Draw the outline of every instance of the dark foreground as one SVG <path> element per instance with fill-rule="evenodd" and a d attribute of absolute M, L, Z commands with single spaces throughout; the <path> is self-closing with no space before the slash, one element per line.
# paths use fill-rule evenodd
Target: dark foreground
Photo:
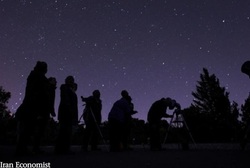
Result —
<path fill-rule="evenodd" d="M 5 168 L 2 163 L 13 163 L 17 162 L 24 163 L 42 163 L 47 164 L 47 168 L 68 168 L 72 167 L 95 168 L 164 168 L 250 168 L 250 151 L 248 147 L 246 150 L 242 150 L 237 146 L 233 145 L 199 145 L 198 147 L 190 149 L 189 151 L 184 151 L 175 146 L 167 146 L 165 151 L 151 151 L 146 147 L 135 146 L 133 151 L 117 152 L 109 152 L 106 147 L 102 147 L 102 151 L 86 152 L 81 152 L 80 147 L 76 146 L 72 147 L 74 154 L 68 155 L 57 155 L 53 153 L 53 147 L 44 147 L 46 154 L 30 156 L 15 156 L 14 151 L 14 147 L 8 147 L 4 146 L 0 147 L 0 168 Z M 13 164 L 16 168 L 18 167 L 14 164 Z"/>

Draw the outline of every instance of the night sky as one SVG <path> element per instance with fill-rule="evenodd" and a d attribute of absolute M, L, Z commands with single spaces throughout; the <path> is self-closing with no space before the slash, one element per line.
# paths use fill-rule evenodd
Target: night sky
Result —
<path fill-rule="evenodd" d="M 95 88 L 100 90 L 103 103 L 103 120 L 107 120 L 107 116 L 114 102 L 119 99 L 121 90 L 126 89 L 132 97 L 135 108 L 139 113 L 133 117 L 146 120 L 148 110 L 153 102 L 163 97 L 171 97 L 175 99 L 185 108 L 190 106 L 193 98 L 191 94 L 200 78 L 203 67 L 207 68 L 211 74 L 215 74 L 221 82 L 221 86 L 225 87 L 230 94 L 230 101 L 235 101 L 241 105 L 248 96 L 250 89 L 250 79 L 240 71 L 241 66 L 246 60 L 250 60 L 250 1 L 246 0 L 40 0 L 0 0 L 0 85 L 7 91 L 11 92 L 12 96 L 8 104 L 9 108 L 13 113 L 23 100 L 27 77 L 37 61 L 45 61 L 48 65 L 47 77 L 56 77 L 58 83 L 55 108 L 57 112 L 60 96 L 60 87 L 67 75 L 73 75 L 78 85 L 79 115 L 81 115 L 83 108 L 80 96 L 90 96 Z"/>

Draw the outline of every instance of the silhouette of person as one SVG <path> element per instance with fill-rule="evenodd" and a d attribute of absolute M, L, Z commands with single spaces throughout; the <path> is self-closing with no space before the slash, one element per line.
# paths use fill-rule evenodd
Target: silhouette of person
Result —
<path fill-rule="evenodd" d="M 124 139 L 126 139 L 127 134 L 126 129 L 127 124 L 128 120 L 128 117 L 131 116 L 132 109 L 131 104 L 128 97 L 129 96 L 127 92 L 122 92 L 122 98 L 116 101 L 113 105 L 110 112 L 109 111 L 108 119 L 110 127 L 110 151 L 122 151 L 124 148 Z"/>
<path fill-rule="evenodd" d="M 159 100 L 158 100 L 152 104 L 152 105 L 149 110 L 147 118 L 149 124 L 150 138 L 150 149 L 153 150 L 160 150 L 162 149 L 161 145 L 160 130 L 160 126 L 161 120 L 162 118 L 166 118 L 173 117 L 173 116 L 166 113 L 168 107 L 171 110 L 175 108 L 180 108 L 180 105 L 170 98 L 163 98 Z"/>
<path fill-rule="evenodd" d="M 18 121 L 18 135 L 17 146 L 16 151 L 18 155 L 21 155 L 30 154 L 30 153 L 27 148 L 28 143 L 30 138 L 32 134 L 34 135 L 35 128 L 37 128 L 37 121 L 46 114 L 49 110 L 49 101 L 50 97 L 49 90 L 49 82 L 45 75 L 46 75 L 47 71 L 47 63 L 45 62 L 38 61 L 35 66 L 33 70 L 30 73 L 27 79 L 26 87 L 25 91 L 25 95 L 24 99 L 22 103 L 17 110 L 16 114 L 15 115 Z M 35 137 L 34 146 L 34 152 L 40 151 L 39 150 L 39 144 L 38 137 Z M 39 133 L 39 130 L 35 130 L 38 131 Z"/>
<path fill-rule="evenodd" d="M 85 122 L 86 126 L 85 132 L 85 136 L 83 140 L 82 150 L 87 151 L 88 151 L 88 146 L 90 142 L 91 148 L 91 150 L 98 150 L 97 146 L 98 142 L 99 127 L 101 123 L 102 118 L 101 114 L 102 106 L 102 102 L 100 98 L 101 95 L 99 90 L 94 90 L 92 94 L 93 95 L 86 98 L 82 97 L 81 98 L 83 102 L 86 102 L 86 105 L 83 114 L 83 118 Z"/>
<path fill-rule="evenodd" d="M 55 152 L 58 154 L 68 154 L 72 151 L 70 151 L 71 139 L 73 125 L 77 125 L 78 123 L 78 99 L 76 93 L 77 88 L 77 84 L 73 82 L 75 81 L 73 76 L 67 76 L 65 80 L 65 84 L 62 84 L 60 88 L 60 102 L 58 111 L 59 131 L 59 132 L 55 148 Z"/>
<path fill-rule="evenodd" d="M 47 110 L 42 112 L 43 113 L 38 114 L 36 121 L 36 128 L 34 138 L 34 153 L 40 154 L 38 153 L 43 153 L 43 152 L 40 148 L 40 146 L 41 140 L 43 136 L 46 129 L 46 127 L 50 118 L 50 114 L 53 118 L 54 117 L 56 116 L 54 107 L 55 97 L 55 92 L 57 83 L 56 78 L 52 77 L 48 78 L 48 95 L 49 93 L 48 102 L 48 108 Z"/>
<path fill-rule="evenodd" d="M 126 119 L 125 122 L 125 130 L 122 142 L 123 144 L 123 149 L 126 150 L 131 150 L 131 148 L 129 146 L 129 139 L 131 132 L 131 126 L 133 121 L 131 120 L 133 119 L 132 116 L 133 115 L 137 113 L 138 112 L 134 110 L 134 104 L 132 103 L 132 99 L 128 92 L 125 90 L 124 89 L 121 93 L 121 96 L 127 100 L 128 101 L 131 108 L 131 110 L 125 118 Z"/>
<path fill-rule="evenodd" d="M 49 114 L 53 117 L 57 116 L 56 115 L 54 106 L 55 102 L 55 94 L 57 93 L 55 93 L 57 86 L 57 81 L 55 77 L 52 77 L 48 78 L 50 86 L 49 84 L 49 92 L 50 96 L 49 103 Z"/>

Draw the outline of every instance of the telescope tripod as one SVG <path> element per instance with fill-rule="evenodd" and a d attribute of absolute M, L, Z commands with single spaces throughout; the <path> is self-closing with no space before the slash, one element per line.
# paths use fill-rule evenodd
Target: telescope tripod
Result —
<path fill-rule="evenodd" d="M 185 136 L 185 137 L 181 139 L 181 135 L 179 134 L 177 135 L 180 142 L 181 140 L 183 141 L 178 143 L 181 143 L 182 147 L 184 150 L 188 150 L 189 149 L 189 145 L 188 144 L 189 140 L 188 139 L 190 138 L 196 149 L 196 144 L 189 128 L 182 113 L 178 110 L 178 112 L 176 111 L 174 112 L 169 124 L 166 134 L 165 138 L 164 139 L 163 144 L 165 144 L 169 135 L 170 131 L 174 129 L 180 133 L 184 134 Z M 187 136 L 188 133 L 188 138 Z"/>
<path fill-rule="evenodd" d="M 109 150 L 104 137 L 101 130 L 99 125 L 97 121 L 95 116 L 91 107 L 89 107 L 90 109 L 90 113 L 92 117 L 94 120 L 96 128 L 97 129 L 100 136 L 107 151 Z M 82 117 L 83 119 L 83 114 L 82 114 L 79 120 L 79 123 Z"/>

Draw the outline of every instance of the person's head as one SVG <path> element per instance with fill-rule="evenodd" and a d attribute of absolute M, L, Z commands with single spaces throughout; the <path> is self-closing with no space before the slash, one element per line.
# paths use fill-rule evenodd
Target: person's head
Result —
<path fill-rule="evenodd" d="M 48 80 L 51 85 L 55 87 L 56 87 L 57 83 L 56 78 L 54 77 L 49 77 Z"/>
<path fill-rule="evenodd" d="M 101 94 L 100 95 L 100 91 L 98 90 L 94 90 L 92 94 L 93 96 L 94 97 L 99 99 Z"/>
<path fill-rule="evenodd" d="M 74 84 L 74 77 L 72 76 L 67 76 L 65 80 L 65 84 L 68 84 L 73 86 Z"/>
<path fill-rule="evenodd" d="M 123 98 L 127 98 L 129 96 L 129 92 L 128 94 L 127 90 L 123 90 L 121 91 L 121 95 Z"/>
<path fill-rule="evenodd" d="M 35 64 L 34 71 L 36 71 L 37 72 L 45 75 L 47 72 L 47 63 L 46 62 L 38 61 L 37 60 L 36 66 Z"/>
<path fill-rule="evenodd" d="M 179 103 L 176 102 L 176 100 L 172 99 L 168 97 L 165 99 L 167 105 L 171 111 L 172 110 L 175 108 L 181 109 L 179 108 L 181 108 Z"/>
<path fill-rule="evenodd" d="M 250 79 L 250 61 L 245 61 L 247 62 L 244 62 L 241 68 L 241 72 L 247 74 Z"/>
<path fill-rule="evenodd" d="M 132 101 L 132 99 L 127 90 L 122 90 L 121 94 L 122 98 L 126 99 L 130 104 Z"/>

